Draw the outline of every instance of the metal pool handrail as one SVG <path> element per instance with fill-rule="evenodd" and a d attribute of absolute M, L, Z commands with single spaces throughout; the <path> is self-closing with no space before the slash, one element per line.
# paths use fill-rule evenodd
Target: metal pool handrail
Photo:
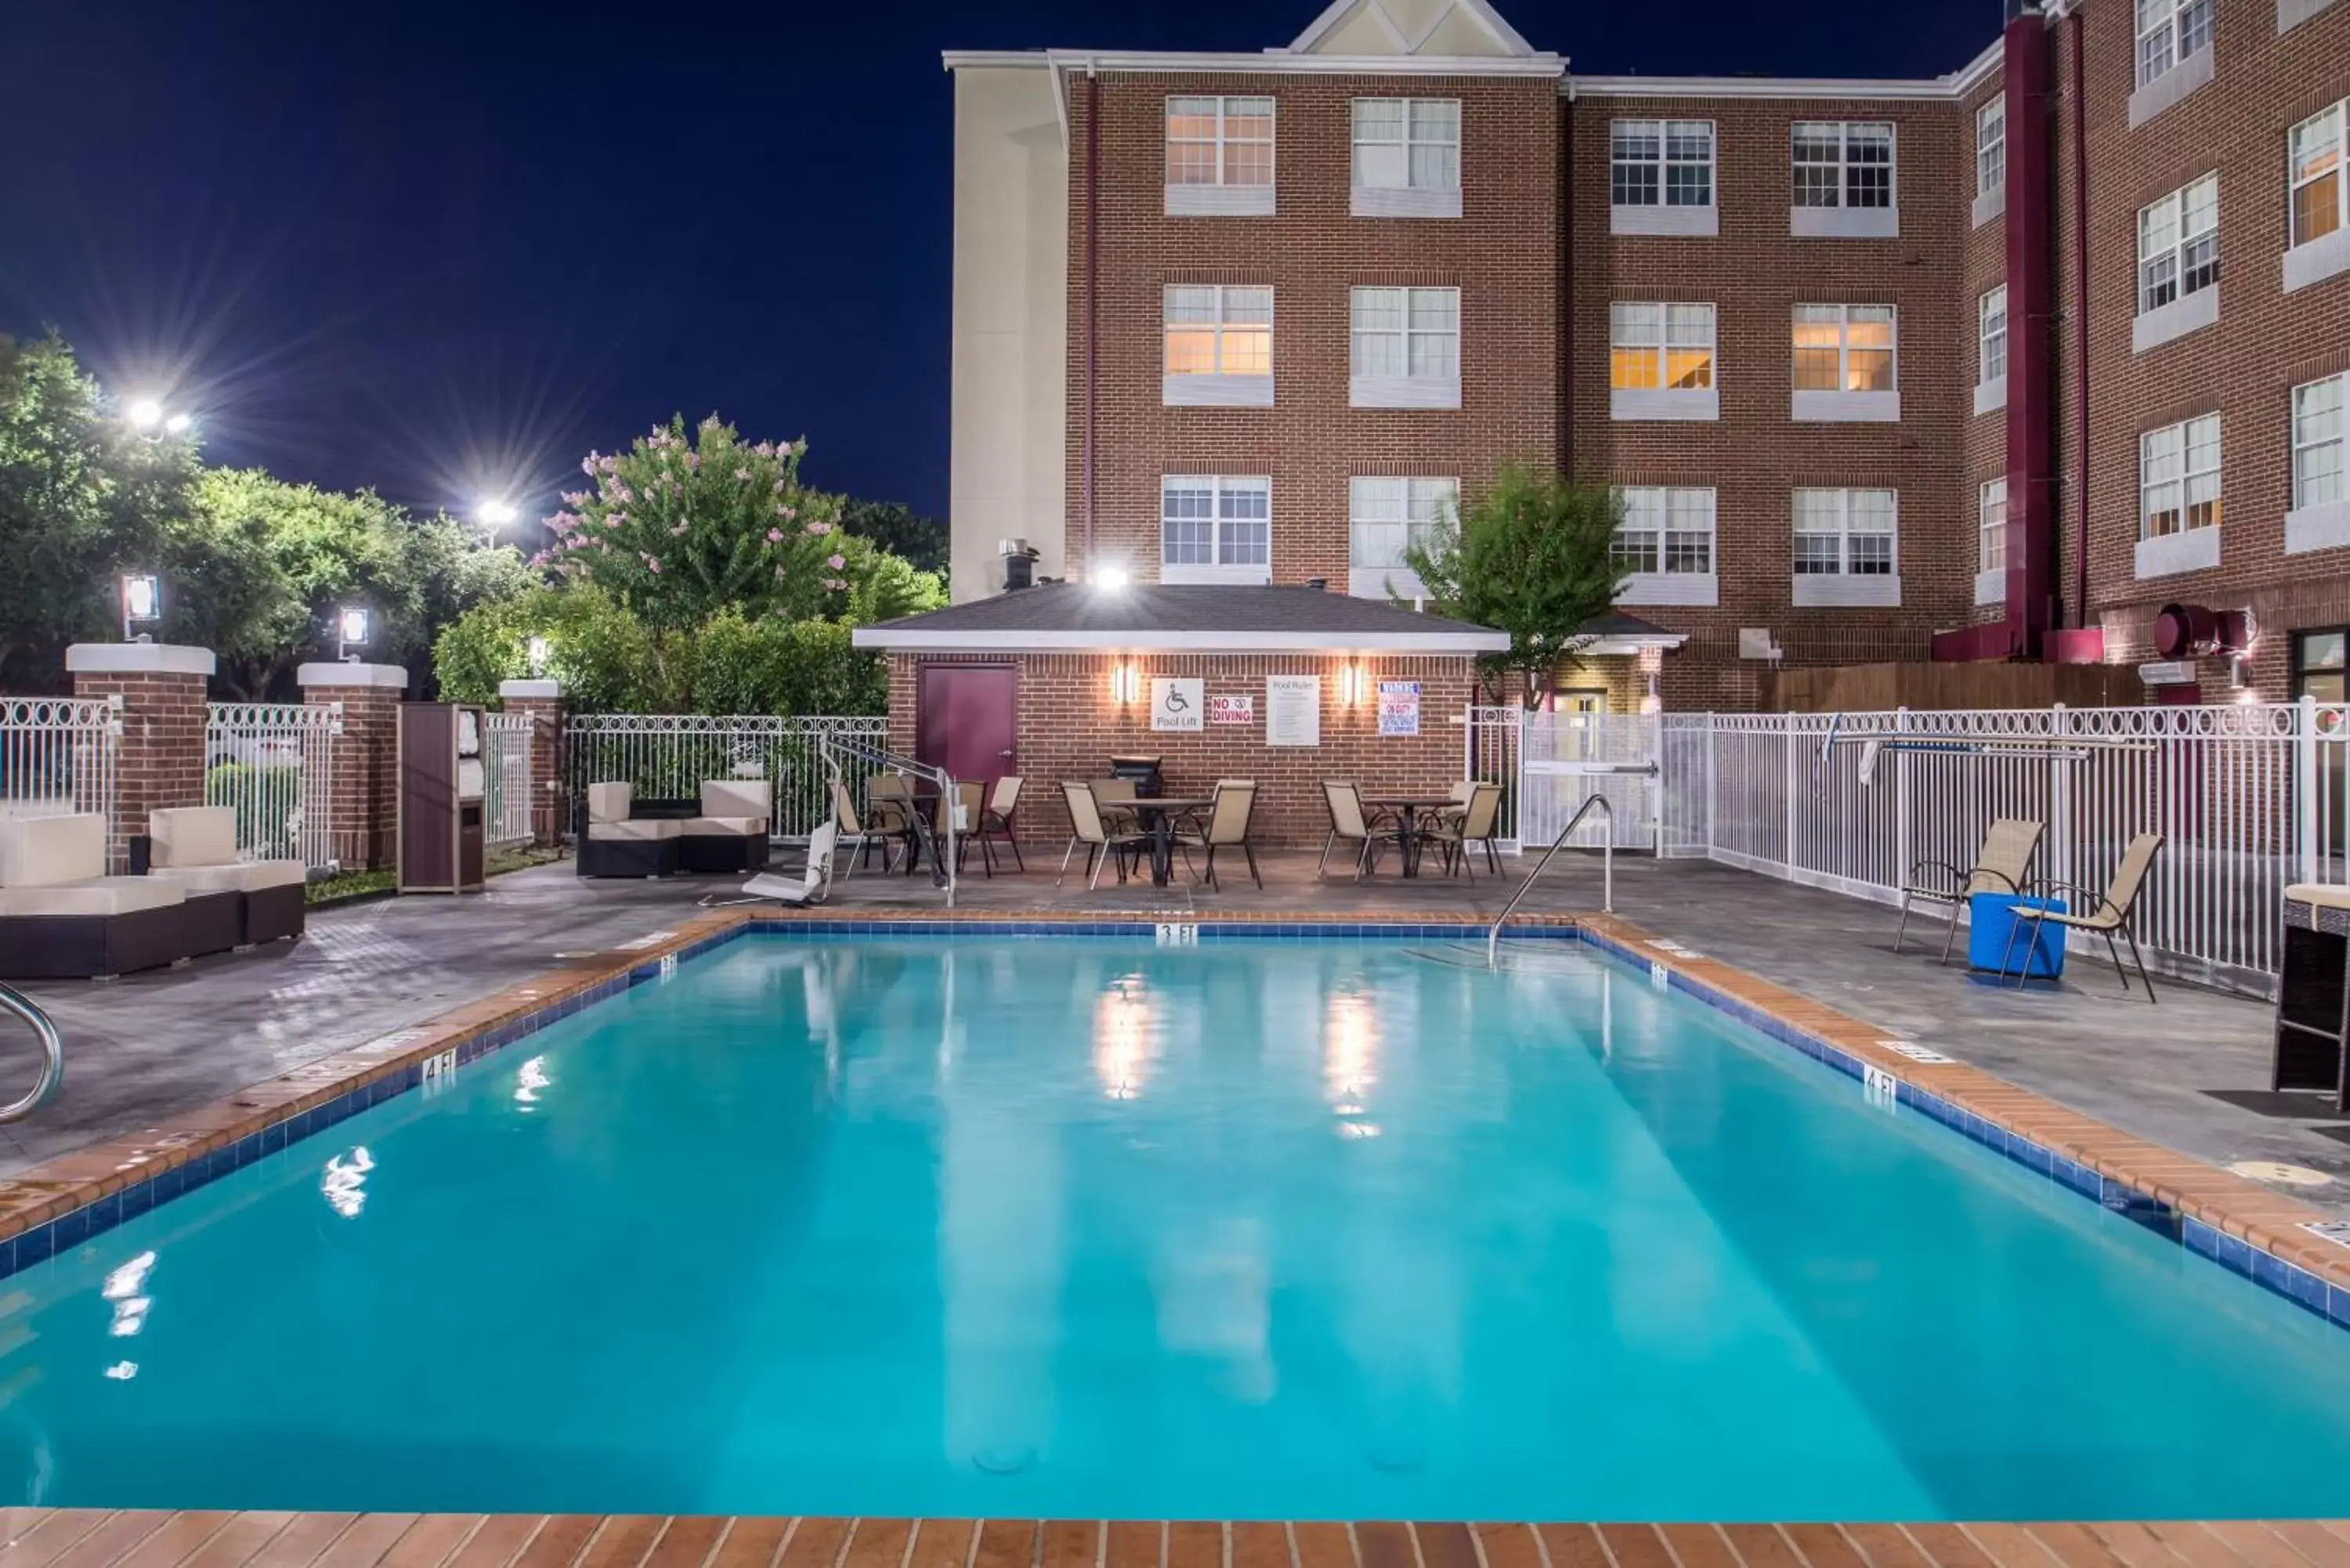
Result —
<path fill-rule="evenodd" d="M 0 1125 L 22 1120 L 51 1101 L 61 1083 L 63 1069 L 61 1040 L 54 1023 L 36 1003 L 7 985 L 0 983 L 0 1010 L 15 1014 L 33 1029 L 43 1049 L 44 1062 L 41 1077 L 27 1096 L 0 1108 Z"/>
<path fill-rule="evenodd" d="M 1609 829 L 1603 845 L 1603 912 L 1612 913 L 1613 807 L 1604 795 L 1595 793 L 1586 798 L 1497 918 L 1488 935 L 1488 969 L 1497 968 L 1499 937 L 1507 920 L 1544 870 L 1589 813 L 1597 807 Z M 1655 763 L 1593 767 L 1590 772 L 1654 775 L 1659 771 Z"/>
<path fill-rule="evenodd" d="M 937 812 L 941 843 L 932 844 L 934 885 L 945 888 L 947 908 L 954 908 L 957 885 L 954 817 L 961 803 L 954 778 L 944 769 L 883 750 L 827 736 L 820 739 L 820 745 L 827 754 L 835 752 L 935 784 L 940 791 L 941 810 Z M 919 837 L 920 834 L 920 818 L 914 813 L 910 826 Z"/>

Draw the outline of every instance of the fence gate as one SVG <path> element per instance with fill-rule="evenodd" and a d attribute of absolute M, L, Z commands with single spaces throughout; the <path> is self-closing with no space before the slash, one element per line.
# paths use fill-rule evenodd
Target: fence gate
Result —
<path fill-rule="evenodd" d="M 529 712 L 490 712 L 484 714 L 483 757 L 484 778 L 484 839 L 491 847 L 530 842 L 534 836 L 533 814 L 532 742 L 535 721 Z"/>
<path fill-rule="evenodd" d="M 1653 852 L 1659 847 L 1660 788 L 1656 775 L 1619 773 L 1626 766 L 1654 766 L 1659 759 L 1659 720 L 1650 715 L 1535 711 L 1524 714 L 1522 725 L 1522 798 L 1517 828 L 1526 845 L 1547 846 L 1563 830 L 1587 797 L 1596 794 L 1607 799 L 1613 819 L 1586 818 L 1569 843 L 1576 847 L 1598 847 L 1611 836 L 1614 848 Z"/>
<path fill-rule="evenodd" d="M 341 704 L 213 703 L 209 709 L 205 752 L 206 804 L 235 810 L 237 853 L 245 859 L 300 858 L 314 877 L 331 873 L 340 866 L 333 790 L 333 745 L 342 728 Z"/>
<path fill-rule="evenodd" d="M 837 716 L 580 714 L 567 721 L 566 734 L 572 801 L 584 800 L 587 785 L 599 782 L 629 782 L 638 799 L 696 799 L 702 782 L 729 778 L 766 779 L 772 785 L 775 815 L 771 831 L 779 837 L 803 837 L 830 813 L 821 741 L 853 742 L 878 751 L 887 747 L 888 720 L 881 716 Z M 865 810 L 864 782 L 873 765 L 842 759 L 856 805 Z"/>
<path fill-rule="evenodd" d="M 117 756 L 122 728 L 120 700 L 0 698 L 0 817 L 94 814 L 107 817 L 110 841 L 115 828 Z"/>
<path fill-rule="evenodd" d="M 1523 710 L 1513 706 L 1469 706 L 1464 716 L 1463 779 L 1497 784 L 1503 790 L 1497 826 L 1497 838 L 1503 850 L 1515 853 L 1521 846 L 1519 819 L 1522 788 L 1519 767 L 1522 746 Z"/>

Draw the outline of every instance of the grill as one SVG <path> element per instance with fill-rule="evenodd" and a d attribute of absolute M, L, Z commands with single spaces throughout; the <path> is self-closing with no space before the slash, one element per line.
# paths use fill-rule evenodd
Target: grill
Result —
<path fill-rule="evenodd" d="M 1156 798 L 1164 793 L 1160 771 L 1163 758 L 1156 756 L 1113 756 L 1109 760 L 1109 776 L 1133 781 L 1137 798 Z"/>

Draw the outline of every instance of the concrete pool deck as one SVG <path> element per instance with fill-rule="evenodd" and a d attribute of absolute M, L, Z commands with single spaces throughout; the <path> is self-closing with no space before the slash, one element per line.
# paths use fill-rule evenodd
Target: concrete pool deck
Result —
<path fill-rule="evenodd" d="M 2350 1218 L 2350 1123 L 2318 1095 L 2267 1093 L 2272 1013 L 2267 1004 L 2158 981 L 2158 1006 L 2124 993 L 2108 968 L 2075 956 L 2061 992 L 1990 985 L 1933 961 L 1942 932 L 1930 925 L 1895 956 L 1891 909 L 1703 862 L 1617 859 L 1616 911 L 1648 930 L 1984 1070 L 2124 1131 L 2222 1167 L 2265 1160 L 2334 1177 L 2326 1187 L 2268 1184 L 2326 1211 Z M 68 1081 L 57 1100 L 29 1122 L 0 1131 L 0 1175 L 10 1175 L 88 1144 L 144 1131 L 169 1116 L 477 1000 L 562 963 L 564 955 L 603 951 L 676 928 L 706 895 L 733 896 L 729 878 L 583 882 L 565 862 L 497 877 L 479 897 L 383 900 L 314 914 L 302 942 L 94 986 L 50 981 L 26 987 L 56 1017 L 68 1041 Z M 1310 856 L 1265 855 L 1265 888 L 1225 877 L 1223 888 L 1055 886 L 1048 867 L 963 883 L 962 909 L 1187 913 L 1354 911 L 1492 918 L 1516 887 L 1523 865 L 1505 861 L 1504 877 L 1315 880 Z M 913 912 L 941 908 L 927 879 L 865 872 L 837 884 L 834 908 Z M 1523 907 L 1549 914 L 1596 909 L 1601 874 L 1596 857 L 1561 859 Z M 29 1036 L 0 1035 L 0 1072 L 32 1072 Z"/>

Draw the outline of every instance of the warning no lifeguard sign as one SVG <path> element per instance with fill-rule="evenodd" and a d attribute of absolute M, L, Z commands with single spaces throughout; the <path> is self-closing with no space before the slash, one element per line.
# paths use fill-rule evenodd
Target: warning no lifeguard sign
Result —
<path fill-rule="evenodd" d="M 1417 736 L 1419 732 L 1420 707 L 1420 683 L 1415 680 L 1381 680 L 1378 686 L 1378 732 L 1383 736 Z"/>

